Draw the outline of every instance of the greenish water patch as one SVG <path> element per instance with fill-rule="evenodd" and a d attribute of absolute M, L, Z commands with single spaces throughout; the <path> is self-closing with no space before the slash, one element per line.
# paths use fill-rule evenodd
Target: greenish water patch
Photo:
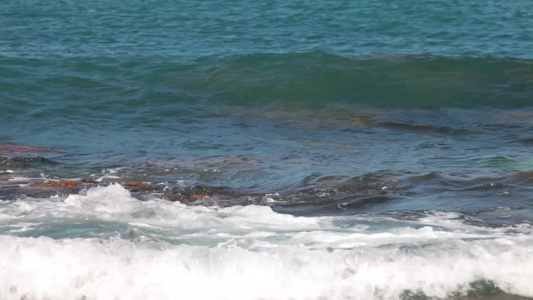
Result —
<path fill-rule="evenodd" d="M 325 106 L 333 103 L 354 104 L 388 107 L 421 108 L 462 107 L 470 108 L 489 107 L 517 108 L 531 106 L 530 96 L 533 92 L 533 60 L 525 59 L 482 57 L 454 57 L 427 55 L 369 55 L 341 56 L 318 51 L 304 53 L 270 54 L 252 54 L 226 58 L 206 57 L 187 64 L 166 60 L 127 59 L 106 57 L 99 58 L 44 60 L 39 63 L 26 64 L 22 59 L 0 58 L 6 74 L 12 74 L 0 82 L 6 103 L 11 110 L 27 110 L 32 118 L 43 118 L 51 109 L 73 114 L 84 112 L 92 115 L 116 112 L 143 114 L 150 110 L 180 114 L 173 106 L 180 103 L 185 111 L 191 112 L 191 104 L 196 111 L 206 104 L 227 105 L 262 106 L 271 104 Z"/>

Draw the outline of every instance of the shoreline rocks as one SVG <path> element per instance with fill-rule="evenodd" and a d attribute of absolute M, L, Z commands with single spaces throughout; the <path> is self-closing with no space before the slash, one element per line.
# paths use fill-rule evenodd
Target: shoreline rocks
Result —
<path fill-rule="evenodd" d="M 11 200 L 26 196 L 26 197 L 43 198 L 58 195 L 78 194 L 83 190 L 98 186 L 107 186 L 111 184 L 119 184 L 132 193 L 132 195 L 140 200 L 146 200 L 152 196 L 174 202 L 179 202 L 187 204 L 198 202 L 205 198 L 213 199 L 238 198 L 243 195 L 236 195 L 225 188 L 215 187 L 196 186 L 177 188 L 171 188 L 144 182 L 130 182 L 112 181 L 100 182 L 95 180 L 82 178 L 78 180 L 44 180 L 35 178 L 33 179 L 29 178 L 24 180 L 13 180 L 13 177 L 6 177 L 4 181 L 0 181 L 0 199 L 5 200 Z"/>
<path fill-rule="evenodd" d="M 33 153 L 54 152 L 60 152 L 61 150 L 53 148 L 47 147 L 32 146 L 4 143 L 0 143 L 0 155 L 4 154 L 29 153 Z"/>
<path fill-rule="evenodd" d="M 25 197 L 40 198 L 47 198 L 55 195 L 64 196 L 71 194 L 77 194 L 84 190 L 97 186 L 107 186 L 111 184 L 119 184 L 132 193 L 134 197 L 142 201 L 154 197 L 173 202 L 179 202 L 191 205 L 211 205 L 215 203 L 224 204 L 234 203 L 237 199 L 243 202 L 254 203 L 260 202 L 264 195 L 246 194 L 237 193 L 228 187 L 215 187 L 195 185 L 196 186 L 175 187 L 147 182 L 127 181 L 103 181 L 83 178 L 77 179 L 51 180 L 44 178 L 35 178 L 34 175 L 19 174 L 17 165 L 12 163 L 28 159 L 33 155 L 39 155 L 43 153 L 62 152 L 62 150 L 48 147 L 21 145 L 6 143 L 0 143 L 0 159 L 4 159 L 4 163 L 0 160 L 0 165 L 11 168 L 15 167 L 15 170 L 10 170 L 0 173 L 0 200 L 13 200 Z"/>

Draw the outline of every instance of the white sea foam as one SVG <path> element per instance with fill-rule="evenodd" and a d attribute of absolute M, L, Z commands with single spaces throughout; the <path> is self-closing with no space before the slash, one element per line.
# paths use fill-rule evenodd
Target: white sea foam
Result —
<path fill-rule="evenodd" d="M 194 207 L 155 199 L 147 201 L 136 200 L 120 185 L 92 188 L 81 195 L 71 195 L 66 198 L 28 199 L 0 204 L 0 226 L 4 233 L 0 239 L 0 299 L 125 299 L 397 299 L 407 290 L 435 297 L 445 297 L 451 293 L 468 289 L 471 282 L 482 279 L 492 281 L 505 292 L 533 297 L 530 284 L 533 280 L 533 239 L 530 234 L 487 228 L 480 229 L 463 223 L 454 215 L 436 212 L 421 219 L 420 227 L 403 226 L 379 230 L 357 224 L 357 217 L 298 217 L 276 213 L 266 206 Z M 82 222 L 90 222 L 101 225 L 98 235 L 71 237 L 39 236 L 39 228 L 54 225 L 61 227 Z M 351 226 L 337 226 L 338 221 L 356 220 Z M 132 233 L 117 235 L 116 228 Z M 105 224 L 118 224 L 107 230 Z"/>
<path fill-rule="evenodd" d="M 468 283 L 482 278 L 491 280 L 506 291 L 532 297 L 530 282 L 533 277 L 533 265 L 531 249 L 518 241 L 510 241 L 506 244 L 482 242 L 476 243 L 457 242 L 452 248 L 442 247 L 422 250 L 404 251 L 398 248 L 385 248 L 341 250 L 314 250 L 298 245 L 278 247 L 256 251 L 233 245 L 229 247 L 221 245 L 215 247 L 182 245 L 175 245 L 158 249 L 142 243 L 138 244 L 123 240 L 68 239 L 56 240 L 44 237 L 28 238 L 0 236 L 0 298 L 5 299 L 21 299 L 24 295 L 28 299 L 80 299 L 83 295 L 90 299 L 319 299 L 397 299 L 405 290 L 420 291 L 429 296 L 446 297 L 450 292 L 463 290 Z"/>
<path fill-rule="evenodd" d="M 122 177 L 119 175 L 115 175 L 118 174 L 122 169 L 123 171 L 124 167 L 120 167 L 116 168 L 111 168 L 102 170 L 102 174 L 104 174 L 95 180 L 99 182 L 106 180 L 107 179 L 119 179 Z M 97 174 L 91 174 L 91 176 L 97 176 Z"/>

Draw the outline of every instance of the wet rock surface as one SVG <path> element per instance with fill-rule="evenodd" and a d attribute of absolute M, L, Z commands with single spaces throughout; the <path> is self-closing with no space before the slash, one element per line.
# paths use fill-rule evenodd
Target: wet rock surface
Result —
<path fill-rule="evenodd" d="M 24 145 L 20 145 L 5 143 L 0 143 L 0 155 L 12 154 L 17 153 L 36 153 L 57 152 L 61 152 L 61 150 L 47 147 L 32 146 Z"/>
<path fill-rule="evenodd" d="M 170 187 L 165 185 L 148 182 L 109 180 L 100 180 L 81 178 L 63 180 L 59 179 L 53 180 L 28 176 L 29 174 L 18 171 L 25 163 L 39 161 L 52 161 L 40 155 L 53 152 L 62 152 L 62 150 L 54 148 L 0 143 L 0 165 L 9 168 L 0 172 L 0 200 L 12 200 L 25 197 L 40 198 L 47 198 L 55 195 L 64 196 L 77 193 L 98 186 L 107 186 L 113 184 L 119 184 L 131 192 L 133 196 L 140 200 L 144 200 L 155 197 L 171 201 L 177 201 L 190 204 L 195 203 L 201 204 L 203 198 L 229 198 L 233 193 L 226 188 L 198 186 L 180 187 Z"/>
<path fill-rule="evenodd" d="M 0 173 L 0 200 L 12 200 L 26 197 L 45 198 L 79 193 L 95 187 L 119 184 L 129 191 L 132 196 L 140 200 L 147 200 L 156 198 L 191 205 L 218 206 L 222 207 L 255 204 L 272 206 L 278 212 L 309 216 L 368 213 L 373 213 L 407 207 L 414 207 L 418 210 L 444 209 L 452 204 L 474 213 L 491 208 L 491 204 L 483 205 L 488 194 L 493 203 L 511 203 L 516 207 L 523 207 L 530 200 L 533 172 L 527 169 L 484 176 L 477 174 L 472 176 L 434 171 L 425 173 L 406 170 L 384 170 L 360 174 L 354 176 L 314 173 L 297 182 L 273 188 L 269 186 L 227 186 L 223 184 L 233 184 L 232 177 L 236 172 L 215 169 L 218 165 L 208 164 L 195 169 L 185 164 L 138 162 L 121 162 L 114 164 L 96 165 L 80 170 L 79 166 L 66 163 L 73 154 L 65 152 L 58 154 L 47 151 L 61 151 L 53 148 L 0 144 Z M 433 201 L 427 201 L 427 197 L 431 197 Z"/>
<path fill-rule="evenodd" d="M 175 202 L 192 203 L 196 202 L 201 203 L 203 198 L 231 198 L 232 194 L 228 192 L 225 188 L 196 186 L 180 188 L 169 188 L 168 186 L 156 185 L 144 182 L 127 182 L 115 181 L 99 182 L 95 180 L 80 179 L 76 180 L 44 180 L 39 178 L 18 180 L 12 177 L 3 176 L 0 182 L 0 198 L 8 200 L 24 197 L 41 198 L 46 198 L 55 195 L 63 196 L 80 193 L 80 191 L 89 189 L 98 186 L 107 186 L 113 184 L 119 184 L 132 193 L 132 195 L 140 200 L 145 200 L 151 197 L 156 197 Z"/>

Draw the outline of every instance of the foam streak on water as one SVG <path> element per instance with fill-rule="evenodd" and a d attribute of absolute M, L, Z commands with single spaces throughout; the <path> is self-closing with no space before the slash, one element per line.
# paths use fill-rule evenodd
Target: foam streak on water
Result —
<path fill-rule="evenodd" d="M 405 225 L 381 230 L 378 225 L 390 217 L 366 215 L 347 217 L 297 217 L 276 213 L 264 206 L 194 207 L 158 200 L 138 201 L 118 184 L 103 188 L 94 188 L 81 195 L 72 195 L 65 198 L 35 199 L 2 203 L 0 207 L 1 228 L 0 269 L 0 298 L 6 299 L 130 299 L 397 299 L 408 291 L 443 298 L 455 293 L 465 293 L 471 289 L 471 283 L 481 280 L 489 281 L 505 292 L 531 297 L 530 279 L 533 275 L 531 228 L 527 225 L 510 227 L 490 228 L 464 224 L 455 213 L 431 212 L 417 220 L 418 226 L 412 226 L 412 221 L 395 220 Z M 72 231 L 68 238 L 54 239 L 54 229 L 69 224 Z"/>

